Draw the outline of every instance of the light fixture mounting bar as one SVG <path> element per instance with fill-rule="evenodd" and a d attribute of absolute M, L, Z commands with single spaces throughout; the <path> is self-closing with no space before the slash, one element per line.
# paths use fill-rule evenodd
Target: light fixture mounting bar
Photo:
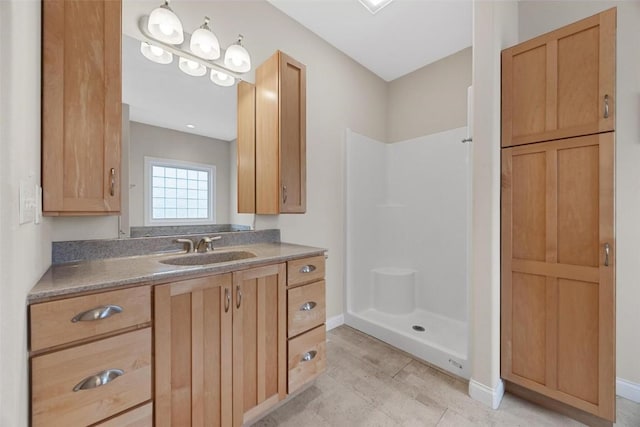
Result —
<path fill-rule="evenodd" d="M 220 58 L 216 60 L 206 60 L 199 57 L 190 52 L 189 46 L 191 37 L 190 33 L 184 32 L 184 42 L 178 46 L 165 43 L 154 38 L 152 34 L 148 30 L 148 25 L 149 15 L 142 15 L 138 21 L 138 28 L 143 36 L 145 42 L 155 45 L 173 54 L 190 60 L 198 63 L 210 69 L 222 72 L 238 80 L 242 80 L 245 75 L 228 69 L 224 64 L 225 49 L 220 46 Z"/>

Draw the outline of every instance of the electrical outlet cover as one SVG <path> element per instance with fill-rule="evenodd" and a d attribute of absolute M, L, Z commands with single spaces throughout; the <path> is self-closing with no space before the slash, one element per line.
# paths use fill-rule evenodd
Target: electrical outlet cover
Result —
<path fill-rule="evenodd" d="M 24 224 L 33 222 L 35 218 L 36 204 L 35 183 L 33 183 L 31 179 L 20 180 L 19 197 L 19 224 Z"/>

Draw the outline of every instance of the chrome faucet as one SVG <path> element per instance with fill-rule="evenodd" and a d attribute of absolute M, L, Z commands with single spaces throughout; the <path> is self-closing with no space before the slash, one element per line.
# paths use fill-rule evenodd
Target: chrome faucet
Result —
<path fill-rule="evenodd" d="M 188 244 L 187 252 L 185 253 L 190 253 L 194 252 L 194 242 L 190 239 L 183 238 L 179 238 L 174 241 L 176 243 L 184 243 Z"/>
<path fill-rule="evenodd" d="M 217 236 L 213 237 L 205 237 L 199 240 L 198 244 L 196 246 L 196 252 L 200 253 L 207 252 L 211 250 L 213 250 L 212 243 L 213 241 L 220 240 L 222 236 Z"/>

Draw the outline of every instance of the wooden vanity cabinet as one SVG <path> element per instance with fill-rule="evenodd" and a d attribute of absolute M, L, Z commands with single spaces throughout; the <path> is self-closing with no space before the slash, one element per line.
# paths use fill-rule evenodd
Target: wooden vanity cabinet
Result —
<path fill-rule="evenodd" d="M 156 286 L 154 291 L 155 345 L 155 426 L 200 425 L 240 426 L 256 417 L 286 397 L 286 264 L 275 264 L 226 274 L 210 276 Z"/>
<path fill-rule="evenodd" d="M 585 135 L 614 130 L 615 118 L 616 8 L 614 8 L 504 50 L 502 54 L 502 147 L 506 147 L 530 143 Z"/>
<path fill-rule="evenodd" d="M 256 140 L 255 162 L 256 184 L 256 214 L 304 213 L 306 209 L 306 66 L 282 52 L 278 51 L 256 69 L 256 89 L 255 112 Z"/>
<path fill-rule="evenodd" d="M 65 215 L 103 215 L 120 213 L 121 121 L 121 0 L 43 0 L 42 5 L 42 164 L 43 214 L 52 216 Z"/>
<path fill-rule="evenodd" d="M 34 427 L 57 425 L 87 425 L 120 419 L 117 425 L 135 425 L 133 420 L 149 420 L 151 407 L 140 409 L 152 400 L 152 347 L 150 286 L 138 287 L 32 304 L 29 311 L 31 343 L 30 353 L 31 385 L 31 423 Z"/>

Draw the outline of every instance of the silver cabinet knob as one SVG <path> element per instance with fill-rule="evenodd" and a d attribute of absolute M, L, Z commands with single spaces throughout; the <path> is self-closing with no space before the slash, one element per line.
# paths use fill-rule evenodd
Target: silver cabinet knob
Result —
<path fill-rule="evenodd" d="M 299 272 L 304 274 L 309 273 L 310 273 L 316 270 L 316 267 L 313 265 L 305 265 L 300 268 Z"/>
<path fill-rule="evenodd" d="M 310 361 L 316 357 L 317 353 L 317 351 L 313 350 L 304 354 L 301 358 L 301 362 L 306 362 Z"/>
<path fill-rule="evenodd" d="M 300 311 L 309 311 L 316 307 L 316 302 L 312 301 L 310 301 L 305 303 L 300 307 Z"/>

